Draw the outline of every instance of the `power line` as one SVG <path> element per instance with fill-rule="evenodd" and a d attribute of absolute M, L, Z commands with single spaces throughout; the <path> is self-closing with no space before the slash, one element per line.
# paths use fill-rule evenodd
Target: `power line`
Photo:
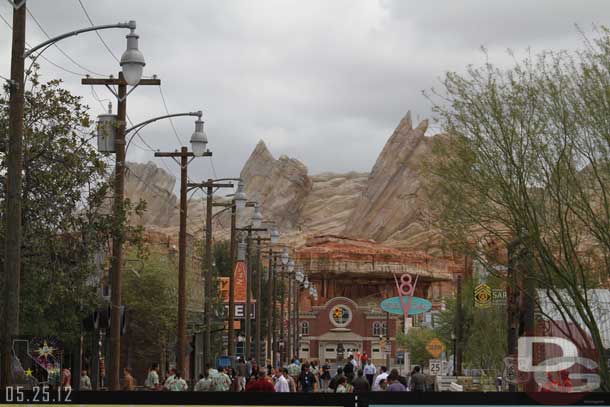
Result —
<path fill-rule="evenodd" d="M 100 98 L 95 90 L 93 85 L 90 86 L 92 95 L 94 98 L 100 105 L 102 109 L 103 113 L 105 113 L 107 112 L 107 108 L 104 106 L 103 101 L 111 101 L 108 99 L 103 99 L 105 100 L 100 99 Z"/>
<path fill-rule="evenodd" d="M 88 72 L 98 76 L 109 76 L 107 75 L 101 74 L 91 70 L 85 67 L 79 63 L 67 54 L 56 42 L 53 46 L 54 46 L 69 60 L 74 64 L 80 68 Z M 49 40 L 51 39 L 50 35 L 46 31 L 39 22 L 33 14 L 29 8 L 25 8 L 30 16 L 31 16 L 35 23 L 38 27 Z"/>
<path fill-rule="evenodd" d="M 41 58 L 57 68 L 62 70 L 73 75 L 80 77 L 86 76 L 88 74 L 84 73 L 79 73 L 64 67 L 54 62 L 48 58 L 42 55 L 38 54 L 40 58 Z M 6 20 L 2 14 L 0 14 L 0 19 L 6 24 L 8 28 L 12 31 L 12 25 Z M 32 48 L 30 44 L 27 41 L 26 44 L 28 48 Z"/>
<path fill-rule="evenodd" d="M 96 29 L 95 32 L 98 37 L 104 46 L 113 58 L 118 62 L 120 62 L 118 58 L 110 48 L 104 40 L 100 33 Z M 78 0 L 79 3 L 86 17 L 90 23 L 90 24 L 93 28 L 94 24 L 94 23 L 81 0 Z"/>
<path fill-rule="evenodd" d="M 161 86 L 158 86 L 159 90 L 162 100 L 167 116 L 168 115 L 170 114 L 169 111 Z M 178 141 L 180 146 L 183 146 L 184 144 L 178 135 L 178 134 L 174 126 L 172 118 L 169 118 L 169 120 L 175 136 Z"/>

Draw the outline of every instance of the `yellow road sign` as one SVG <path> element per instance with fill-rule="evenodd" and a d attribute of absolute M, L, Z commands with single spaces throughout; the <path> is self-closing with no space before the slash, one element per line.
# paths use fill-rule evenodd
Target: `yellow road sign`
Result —
<path fill-rule="evenodd" d="M 426 345 L 426 349 L 434 358 L 438 358 L 445 350 L 445 346 L 438 338 L 434 338 Z"/>

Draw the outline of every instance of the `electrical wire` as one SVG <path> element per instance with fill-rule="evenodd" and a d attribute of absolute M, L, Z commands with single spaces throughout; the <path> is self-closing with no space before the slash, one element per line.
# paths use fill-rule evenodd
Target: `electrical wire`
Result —
<path fill-rule="evenodd" d="M 92 95 L 94 98 L 100 105 L 102 109 L 103 113 L 107 113 L 106 107 L 104 106 L 103 101 L 111 101 L 108 99 L 100 99 L 100 98 L 95 90 L 93 85 L 90 85 Z"/>
<path fill-rule="evenodd" d="M 101 35 L 98 30 L 94 30 L 99 39 L 110 54 L 117 62 L 120 62 L 118 58 L 106 43 Z M 90 16 L 81 0 L 78 0 L 79 3 L 83 11 L 91 26 L 94 27 L 95 25 L 91 17 Z"/>
<path fill-rule="evenodd" d="M 56 43 L 52 44 L 69 60 L 75 65 L 84 70 L 95 75 L 100 76 L 109 76 L 91 70 L 85 67 L 79 63 L 70 56 Z M 29 8 L 25 8 L 30 16 L 31 16 L 35 23 L 38 27 L 50 41 L 51 37 L 42 26 L 40 22 L 38 21 Z"/>
<path fill-rule="evenodd" d="M 39 54 L 39 57 L 46 61 L 57 68 L 75 76 L 82 77 L 88 75 L 85 73 L 79 73 L 64 67 L 54 62 L 45 56 Z M 0 14 L 0 18 L 11 31 L 12 31 L 12 26 L 5 18 L 2 14 Z M 26 46 L 29 48 L 32 48 L 30 44 L 26 42 Z"/>
<path fill-rule="evenodd" d="M 165 110 L 167 115 L 170 115 L 169 110 L 161 86 L 158 87 L 160 93 Z M 175 136 L 178 141 L 180 146 L 183 146 L 184 144 L 178 135 L 178 134 L 174 125 L 173 122 L 172 118 L 169 118 L 169 120 Z"/>

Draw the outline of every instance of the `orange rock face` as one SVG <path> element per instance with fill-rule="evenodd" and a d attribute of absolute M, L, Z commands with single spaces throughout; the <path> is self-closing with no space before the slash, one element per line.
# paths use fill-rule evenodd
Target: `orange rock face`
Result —
<path fill-rule="evenodd" d="M 302 292 L 300 299 L 306 310 L 314 305 L 320 305 L 335 297 L 347 297 L 361 305 L 377 308 L 382 299 L 397 296 L 395 277 L 399 279 L 402 274 L 406 273 L 417 279 L 415 295 L 435 301 L 446 295 L 451 295 L 453 288 L 453 275 L 464 271 L 462 259 L 437 258 L 420 251 L 410 251 L 387 247 L 370 240 L 353 239 L 336 235 L 321 235 L 309 239 L 303 247 L 296 252 L 297 263 L 302 264 L 305 272 L 319 293 L 319 299 L 314 303 L 306 292 Z"/>

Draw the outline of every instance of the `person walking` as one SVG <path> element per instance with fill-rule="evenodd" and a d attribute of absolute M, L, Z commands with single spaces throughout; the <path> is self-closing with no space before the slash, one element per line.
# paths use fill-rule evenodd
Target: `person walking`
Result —
<path fill-rule="evenodd" d="M 322 367 L 321 365 L 320 374 L 320 384 L 319 391 L 322 392 L 326 392 L 328 391 L 328 387 L 331 379 L 330 370 L 330 366 L 326 362 Z"/>
<path fill-rule="evenodd" d="M 299 364 L 296 363 L 298 359 L 292 359 L 291 363 L 289 364 L 287 368 L 289 373 L 293 378 L 296 382 L 297 381 L 300 374 L 301 369 L 299 365 Z"/>
<path fill-rule="evenodd" d="M 380 370 L 381 372 L 376 377 L 374 381 L 372 388 L 373 391 L 381 391 L 380 384 L 382 380 L 387 381 L 388 376 L 387 369 L 385 366 L 381 366 Z"/>
<path fill-rule="evenodd" d="M 272 383 L 266 379 L 264 370 L 262 370 L 259 372 L 257 377 L 253 377 L 250 382 L 246 386 L 246 392 L 275 392 L 275 389 Z"/>
<path fill-rule="evenodd" d="M 174 375 L 174 379 L 171 385 L 170 390 L 171 391 L 176 391 L 183 392 L 188 390 L 188 386 L 184 378 L 181 377 L 181 372 L 178 370 L 176 370 Z"/>
<path fill-rule="evenodd" d="M 283 368 L 282 370 L 282 374 L 286 379 L 287 380 L 289 385 L 289 389 L 291 393 L 295 393 L 297 390 L 296 382 L 295 382 L 294 378 L 290 375 L 288 370 L 287 368 Z"/>
<path fill-rule="evenodd" d="M 130 368 L 127 367 L 123 369 L 124 378 L 123 385 L 123 390 L 126 391 L 131 391 L 135 390 L 136 386 L 136 382 L 134 376 L 133 378 L 132 372 Z"/>
<path fill-rule="evenodd" d="M 227 367 L 221 368 L 216 372 L 218 372 L 213 378 L 212 376 L 212 381 L 213 391 L 221 392 L 225 392 L 229 391 L 232 383 L 231 379 L 227 373 Z"/>
<path fill-rule="evenodd" d="M 159 366 L 157 363 L 153 363 L 147 375 L 145 382 L 145 388 L 150 391 L 155 391 L 160 390 L 160 381 L 158 371 L 159 373 Z"/>
<path fill-rule="evenodd" d="M 61 374 L 61 387 L 63 390 L 67 390 L 71 389 L 71 372 L 69 368 L 63 368 Z"/>
<path fill-rule="evenodd" d="M 194 391 L 199 392 L 208 392 L 212 391 L 212 380 L 209 375 L 209 372 L 205 369 L 204 373 L 199 375 L 199 379 L 194 388 Z"/>
<path fill-rule="evenodd" d="M 364 374 L 362 369 L 358 369 L 357 374 L 357 376 L 352 383 L 353 389 L 354 389 L 354 393 L 362 393 L 369 392 L 371 387 L 369 382 L 365 377 L 364 379 Z"/>
<path fill-rule="evenodd" d="M 301 392 L 306 393 L 312 393 L 314 389 L 315 381 L 315 377 L 313 373 L 312 373 L 308 364 L 304 364 L 303 369 L 299 377 L 299 383 Z"/>
<path fill-rule="evenodd" d="M 290 392 L 290 387 L 288 381 L 286 377 L 288 375 L 287 372 L 284 374 L 279 374 L 277 377 L 275 385 L 275 392 L 282 393 L 286 392 Z"/>
<path fill-rule="evenodd" d="M 369 360 L 367 359 L 363 369 L 364 374 L 369 383 L 370 387 L 371 386 L 373 385 L 373 381 L 376 373 L 376 368 L 374 364 Z"/>
<path fill-rule="evenodd" d="M 243 358 L 239 358 L 237 366 L 238 391 L 244 391 L 246 386 L 246 378 L 248 373 L 247 366 Z"/>
<path fill-rule="evenodd" d="M 80 380 L 80 390 L 83 391 L 88 391 L 92 390 L 91 380 L 90 379 L 87 373 L 87 369 L 83 369 L 81 373 Z"/>
<path fill-rule="evenodd" d="M 164 389 L 167 391 L 171 391 L 172 385 L 176 378 L 176 370 L 175 368 L 171 368 L 168 375 L 166 377 L 164 384 Z"/>
<path fill-rule="evenodd" d="M 338 380 L 337 385 L 335 392 L 338 393 L 348 393 L 349 391 L 347 383 L 347 379 L 345 376 L 341 376 Z"/>
<path fill-rule="evenodd" d="M 410 390 L 414 392 L 424 392 L 425 390 L 425 386 L 426 378 L 425 376 L 422 372 L 421 374 L 421 370 L 420 366 L 415 366 L 413 373 L 411 377 L 410 386 Z"/>
<path fill-rule="evenodd" d="M 340 378 L 344 376 L 342 367 L 339 367 L 335 376 L 332 377 L 328 386 L 331 391 L 332 392 L 336 392 L 336 389 Z"/>
<path fill-rule="evenodd" d="M 386 391 L 395 392 L 402 392 L 407 391 L 406 387 L 399 381 L 399 375 L 397 370 L 393 368 L 388 378 L 388 386 Z"/>
<path fill-rule="evenodd" d="M 343 368 L 343 373 L 348 380 L 348 383 L 352 381 L 354 377 L 354 372 L 355 368 L 353 355 L 350 354 L 347 362 Z"/>

